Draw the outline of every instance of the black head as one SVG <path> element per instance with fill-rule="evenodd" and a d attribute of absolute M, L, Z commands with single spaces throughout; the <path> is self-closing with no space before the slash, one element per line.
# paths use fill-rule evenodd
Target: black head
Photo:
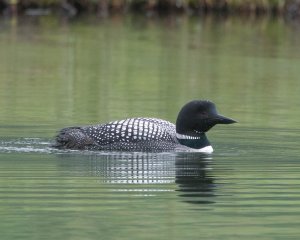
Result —
<path fill-rule="evenodd" d="M 194 100 L 184 105 L 178 115 L 176 123 L 176 132 L 182 134 L 190 135 L 191 136 L 195 136 L 199 133 L 203 133 L 208 131 L 211 128 L 217 124 L 227 124 L 236 123 L 236 121 L 218 114 L 216 109 L 215 104 L 207 100 Z"/>

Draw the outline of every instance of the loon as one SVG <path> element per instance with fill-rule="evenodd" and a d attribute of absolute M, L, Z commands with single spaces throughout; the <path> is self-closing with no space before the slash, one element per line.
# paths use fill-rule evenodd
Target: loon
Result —
<path fill-rule="evenodd" d="M 207 100 L 194 100 L 184 105 L 178 114 L 176 125 L 168 121 L 155 118 L 146 118 L 142 117 L 134 118 L 130 118 L 118 121 L 114 121 L 104 124 L 76 127 L 69 127 L 61 129 L 56 137 L 54 147 L 61 149 L 88 150 L 128 151 L 158 152 L 159 151 L 194 151 L 199 152 L 212 153 L 213 149 L 205 133 L 210 129 L 217 124 L 228 124 L 235 123 L 236 121 L 218 114 L 214 103 Z"/>

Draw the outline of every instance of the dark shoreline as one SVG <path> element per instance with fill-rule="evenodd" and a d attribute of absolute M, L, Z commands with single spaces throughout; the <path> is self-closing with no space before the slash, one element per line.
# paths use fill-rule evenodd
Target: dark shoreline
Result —
<path fill-rule="evenodd" d="M 0 14 L 8 16 L 13 15 L 41 15 L 58 14 L 69 17 L 72 17 L 84 14 L 94 14 L 103 17 L 116 14 L 138 13 L 147 16 L 162 16 L 172 14 L 205 15 L 205 14 L 228 15 L 245 15 L 258 16 L 262 15 L 283 16 L 293 19 L 300 19 L 300 0 L 262 1 L 253 1 L 250 3 L 246 1 L 216 0 L 183 0 L 179 1 L 171 0 L 144 0 L 134 1 L 116 0 L 112 1 L 106 0 L 84 1 L 85 0 L 54 0 L 50 1 L 36 0 L 0 0 Z"/>

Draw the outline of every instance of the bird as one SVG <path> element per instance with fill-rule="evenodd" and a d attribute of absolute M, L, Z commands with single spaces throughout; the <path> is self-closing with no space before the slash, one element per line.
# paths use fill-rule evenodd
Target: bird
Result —
<path fill-rule="evenodd" d="M 213 149 L 206 135 L 207 131 L 217 124 L 229 124 L 236 123 L 237 121 L 219 114 L 214 103 L 208 100 L 192 100 L 184 105 L 179 112 L 177 117 L 176 124 L 170 122 L 162 119 L 142 117 L 129 118 L 121 120 L 108 122 L 108 123 L 94 125 L 67 127 L 60 130 L 55 138 L 55 142 L 52 146 L 58 149 L 85 150 L 120 151 L 143 152 L 188 151 L 195 152 L 212 153 Z"/>

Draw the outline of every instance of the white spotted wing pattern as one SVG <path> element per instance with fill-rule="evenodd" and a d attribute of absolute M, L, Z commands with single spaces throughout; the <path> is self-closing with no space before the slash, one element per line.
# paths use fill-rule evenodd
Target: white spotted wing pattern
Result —
<path fill-rule="evenodd" d="M 102 149 L 130 150 L 141 149 L 151 149 L 156 150 L 172 148 L 174 144 L 178 143 L 176 139 L 176 130 L 175 125 L 170 122 L 164 120 L 153 118 L 129 118 L 124 120 L 109 122 L 109 123 L 91 126 L 82 127 L 81 130 L 86 134 L 92 139 L 94 140 L 96 144 L 95 149 L 97 145 Z"/>

